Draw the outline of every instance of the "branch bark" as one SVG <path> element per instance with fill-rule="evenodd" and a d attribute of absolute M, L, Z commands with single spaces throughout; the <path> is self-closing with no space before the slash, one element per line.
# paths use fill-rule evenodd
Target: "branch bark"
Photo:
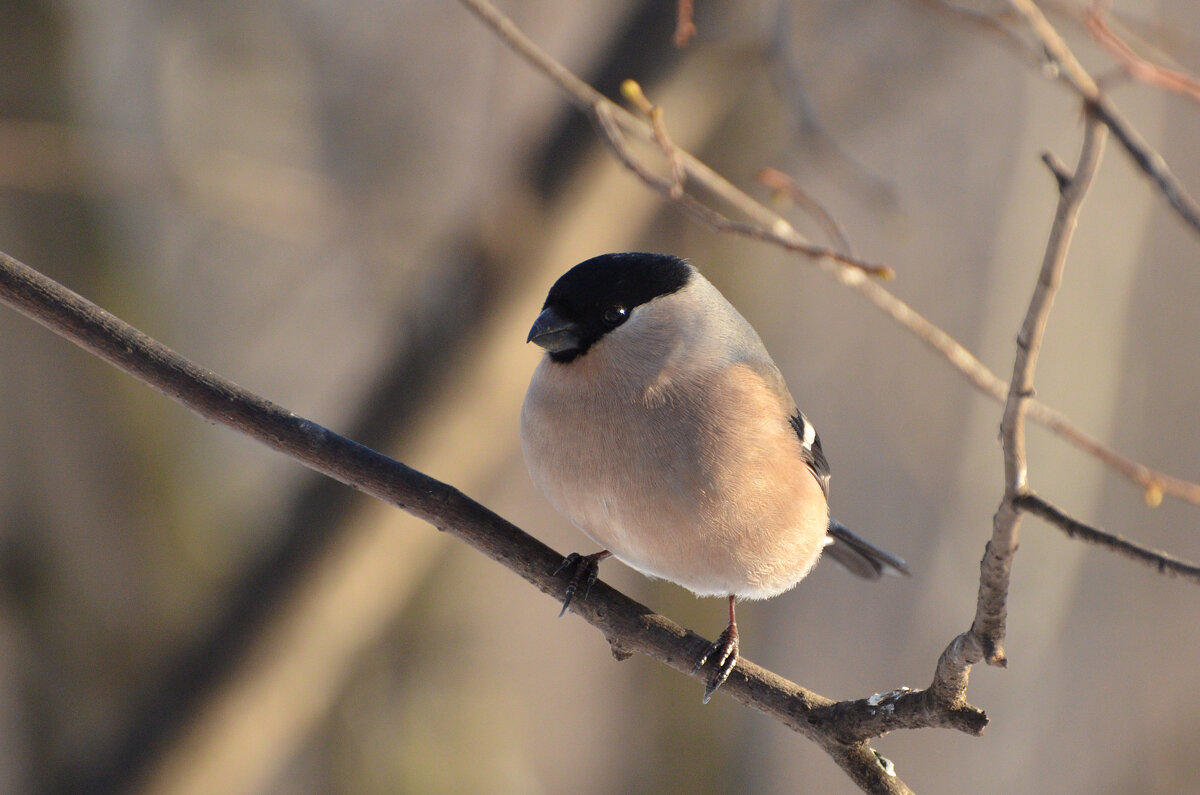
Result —
<path fill-rule="evenodd" d="M 1200 80 L 1189 74 L 1151 62 L 1137 54 L 1132 47 L 1112 30 L 1107 21 L 1108 3 L 1096 0 L 1084 11 L 1084 25 L 1093 40 L 1105 49 L 1120 65 L 1123 70 L 1134 79 L 1190 98 L 1200 103 Z"/>
<path fill-rule="evenodd" d="M 561 602 L 567 581 L 555 575 L 563 556 L 453 487 L 297 415 L 188 360 L 93 303 L 7 255 L 0 252 L 0 300 L 210 421 L 232 428 L 305 465 L 362 492 L 396 506 L 467 543 Z M 955 709 L 921 709 L 915 698 L 898 699 L 890 709 L 862 710 L 860 702 L 838 702 L 812 692 L 743 659 L 720 692 L 773 717 L 817 743 L 867 792 L 908 793 L 908 788 L 867 744 L 868 740 L 898 728 L 945 727 L 978 735 L 986 724 L 984 713 L 964 704 Z M 710 642 L 600 582 L 595 583 L 586 601 L 573 603 L 573 611 L 604 634 L 617 660 L 638 652 L 695 678 L 692 665 Z"/>
<path fill-rule="evenodd" d="M 1034 0 L 1009 0 L 1010 7 L 1025 20 L 1036 42 L 1028 42 L 1008 22 L 1011 16 L 982 12 L 945 0 L 912 0 L 926 7 L 953 17 L 962 23 L 989 34 L 1008 50 L 1021 56 L 1023 60 L 1064 83 L 1088 103 L 1094 105 L 1096 115 L 1120 142 L 1132 160 L 1155 185 L 1178 215 L 1196 232 L 1200 232 L 1200 207 L 1169 167 L 1164 158 L 1147 143 L 1133 126 L 1101 91 L 1097 82 L 1080 63 L 1066 42 L 1045 16 Z M 1166 79 L 1165 88 L 1192 96 L 1195 89 L 1194 80 L 1188 85 L 1188 76 L 1174 73 Z M 1130 62 L 1118 51 L 1113 55 L 1124 68 L 1130 69 Z M 1085 26 L 1091 27 L 1094 12 L 1085 12 Z M 1100 40 L 1101 45 L 1110 47 L 1111 41 Z"/>
<path fill-rule="evenodd" d="M 685 173 L 687 184 L 703 185 L 704 189 L 749 220 L 735 221 L 684 191 L 674 191 L 680 181 L 659 176 L 635 158 L 623 142 L 626 136 L 659 147 L 652 126 L 609 100 L 544 51 L 487 0 L 459 0 L 462 4 L 497 34 L 509 48 L 557 85 L 567 100 L 594 120 L 604 142 L 631 172 L 656 191 L 714 230 L 760 240 L 803 255 L 829 276 L 856 291 L 958 370 L 977 390 L 1002 404 L 1006 399 L 1009 385 L 949 334 L 869 276 L 890 273 L 892 268 L 844 256 L 830 248 L 817 245 L 798 232 L 790 222 L 747 194 L 685 150 L 676 148 L 677 160 Z M 1035 400 L 1029 403 L 1028 416 L 1140 486 L 1149 502 L 1167 495 L 1200 505 L 1200 484 L 1162 473 L 1117 452 L 1073 424 L 1064 414 Z"/>
<path fill-rule="evenodd" d="M 1200 583 L 1200 565 L 1180 559 L 1160 550 L 1153 549 L 1128 540 L 1119 535 L 1088 525 L 1068 515 L 1064 511 L 1032 491 L 1028 490 L 1014 499 L 1016 509 L 1032 514 L 1061 529 L 1071 538 L 1078 539 L 1103 548 L 1156 569 L 1161 574 L 1182 577 Z"/>
<path fill-rule="evenodd" d="M 917 693 L 897 693 L 888 695 L 889 712 L 926 709 L 941 717 L 977 714 L 980 730 L 986 719 L 965 701 L 971 666 L 983 661 L 1003 667 L 1010 574 L 1018 539 L 1022 500 L 1028 496 L 1024 427 L 1027 419 L 1037 420 L 1141 486 L 1148 504 L 1157 504 L 1165 493 L 1200 504 L 1200 486 L 1168 476 L 1122 456 L 1079 429 L 1057 411 L 1033 400 L 1032 384 L 1041 341 L 1061 276 L 1081 204 L 1098 166 L 1109 129 L 1160 187 L 1185 219 L 1200 228 L 1187 206 L 1190 200 L 1161 160 L 1124 122 L 1032 0 L 1011 0 L 1014 7 L 1026 18 L 1059 76 L 1083 96 L 1086 125 L 1082 150 L 1074 174 L 1049 157 L 1046 161 L 1059 187 L 1060 199 L 1034 294 L 1019 336 L 1012 377 L 1006 384 L 952 337 L 868 276 L 872 273 L 885 273 L 884 266 L 865 267 L 809 242 L 782 218 L 737 189 L 684 151 L 667 152 L 675 178 L 660 177 L 634 155 L 623 139 L 626 135 L 663 146 L 667 139 L 659 116 L 656 131 L 589 88 L 584 93 L 573 90 L 577 81 L 562 80 L 563 68 L 485 0 L 461 0 L 518 54 L 556 81 L 574 103 L 595 120 L 604 141 L 623 164 L 647 185 L 715 230 L 763 240 L 804 255 L 840 282 L 855 289 L 957 368 L 978 389 L 1005 404 L 1002 426 L 1005 463 L 1005 489 L 982 561 L 975 616 L 970 628 L 950 642 L 938 660 L 930 687 Z M 880 703 L 874 698 L 825 708 L 820 714 L 838 713 L 843 728 L 860 719 L 878 720 Z M 702 185 L 750 220 L 737 222 L 683 191 L 684 179 Z M 1008 43 L 1023 41 L 998 22 L 993 28 L 1006 32 Z"/>
<path fill-rule="evenodd" d="M 1005 478 L 1004 494 L 994 518 L 993 531 L 983 557 L 975 617 L 969 630 L 953 640 L 940 657 L 931 689 L 952 704 L 965 697 L 970 667 L 980 662 L 1002 667 L 1007 663 L 1004 645 L 1011 570 L 1018 544 L 1021 513 L 1016 501 L 1028 491 L 1028 466 L 1025 443 L 1025 423 L 1033 392 L 1034 374 L 1050 312 L 1061 280 L 1080 208 L 1101 160 L 1108 130 L 1094 114 L 1087 113 L 1082 149 L 1073 175 L 1047 161 L 1059 187 L 1059 201 L 1034 292 L 1018 337 L 1012 376 L 1001 425 Z"/>
<path fill-rule="evenodd" d="M 1076 521 L 1037 496 L 1028 487 L 1023 434 L 1026 418 L 1040 419 L 1069 438 L 1089 439 L 1053 410 L 1034 402 L 1032 388 L 1038 354 L 1081 204 L 1103 153 L 1107 127 L 1128 147 L 1102 97 L 1087 98 L 1084 142 L 1075 173 L 1052 167 L 1060 187 L 1060 201 L 1038 282 L 1019 338 L 1012 379 L 1006 385 L 955 340 L 869 278 L 863 262 L 808 241 L 788 224 L 669 141 L 660 118 L 651 127 L 607 100 L 536 48 L 521 52 L 576 97 L 601 126 L 605 139 L 630 170 L 715 228 L 768 241 L 805 254 L 840 281 L 856 289 L 950 361 L 985 393 L 1004 398 L 1005 489 L 983 560 L 975 619 L 970 629 L 951 642 L 940 656 L 931 687 L 922 691 L 900 690 L 836 703 L 744 660 L 721 691 L 779 720 L 820 745 L 857 784 L 869 792 L 909 792 L 890 764 L 869 747 L 869 740 L 893 730 L 941 727 L 978 735 L 988 723 L 985 714 L 965 701 L 969 669 L 980 661 L 1003 666 L 1007 595 L 1022 511 L 1035 512 L 1075 536 L 1109 539 L 1109 548 L 1155 564 L 1162 570 L 1200 580 L 1200 568 L 1142 549 Z M 208 419 L 240 431 L 332 478 L 397 506 L 472 545 L 559 601 L 566 583 L 553 575 L 563 557 L 456 489 L 296 415 L 183 358 L 107 312 L 7 256 L 0 253 L 0 299 Z M 640 652 L 686 674 L 708 641 L 599 582 L 586 600 L 575 612 L 602 632 L 618 660 Z M 1200 486 L 1179 481 L 1122 458 L 1096 442 L 1091 452 L 1144 486 L 1200 502 Z M 657 141 L 680 172 L 673 181 L 657 177 L 623 147 L 624 134 Z M 684 192 L 685 178 L 702 183 L 751 218 L 749 223 L 736 222 Z M 520 32 L 483 0 L 462 0 L 507 36 L 518 37 Z M 1129 472 L 1112 462 L 1127 461 Z M 1087 83 L 1074 83 L 1086 95 Z M 1175 492 L 1162 486 L 1174 482 Z"/>
<path fill-rule="evenodd" d="M 1008 0 L 1013 8 L 1023 17 L 1063 81 L 1075 91 L 1092 109 L 1092 115 L 1103 123 L 1119 141 L 1131 158 L 1154 183 L 1176 212 L 1195 232 L 1200 233 L 1200 207 L 1172 171 L 1164 158 L 1147 143 L 1111 101 L 1103 95 L 1097 83 L 1080 63 L 1070 48 L 1033 0 Z"/>

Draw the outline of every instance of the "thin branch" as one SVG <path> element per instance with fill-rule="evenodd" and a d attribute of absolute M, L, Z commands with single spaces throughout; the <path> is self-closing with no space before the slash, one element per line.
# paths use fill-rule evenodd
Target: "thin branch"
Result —
<path fill-rule="evenodd" d="M 982 393 L 1003 404 L 1009 386 L 950 335 L 865 274 L 863 266 L 885 273 L 891 268 L 838 255 L 837 251 L 811 243 L 784 218 L 761 204 L 681 148 L 677 150 L 690 184 L 699 184 L 751 220 L 747 223 L 735 222 L 684 192 L 676 201 L 688 213 L 716 231 L 748 237 L 803 254 L 840 283 L 855 290 L 956 368 Z M 661 178 L 642 165 L 623 142 L 626 135 L 654 144 L 654 135 L 649 125 L 611 102 L 542 50 L 487 0 L 459 0 L 497 34 L 509 48 L 558 85 L 569 101 L 596 120 L 602 139 L 620 160 L 650 187 L 670 200 L 672 182 Z M 1200 485 L 1154 470 L 1111 449 L 1073 424 L 1064 414 L 1035 400 L 1028 406 L 1028 417 L 1045 425 L 1073 445 L 1094 456 L 1140 486 L 1146 495 L 1169 495 L 1200 506 Z"/>
<path fill-rule="evenodd" d="M 1146 504 L 1151 507 L 1158 507 L 1165 494 L 1200 506 L 1200 485 L 1155 470 L 1117 453 L 1095 438 L 1074 426 L 1067 417 L 1057 410 L 1033 400 L 1028 405 L 1028 416 L 1071 442 L 1129 480 L 1141 486 Z"/>
<path fill-rule="evenodd" d="M 673 44 L 680 49 L 686 46 L 697 32 L 693 18 L 693 0 L 677 0 L 677 20 L 676 29 L 673 36 Z"/>
<path fill-rule="evenodd" d="M 1196 232 L 1200 232 L 1200 206 L 1190 196 L 1183 185 L 1171 171 L 1163 157 L 1149 145 L 1111 102 L 1101 92 L 1096 82 L 1084 68 L 1066 43 L 1033 0 L 1008 0 L 1014 9 L 1021 14 L 1058 70 L 1060 79 L 1075 90 L 1093 110 L 1093 114 L 1108 127 L 1138 166 L 1154 181 L 1173 208 Z"/>
<path fill-rule="evenodd" d="M 1108 4 L 1096 1 L 1084 11 L 1084 25 L 1091 37 L 1115 59 L 1126 73 L 1136 80 L 1183 95 L 1200 102 L 1200 80 L 1186 73 L 1153 63 L 1140 56 L 1112 30 L 1107 21 L 1106 11 Z"/>
<path fill-rule="evenodd" d="M 789 199 L 815 220 L 822 228 L 840 252 L 850 256 L 855 256 L 855 248 L 836 220 L 822 204 L 806 192 L 786 173 L 771 167 L 765 167 L 759 171 L 756 177 L 759 182 L 772 189 L 775 195 Z"/>
<path fill-rule="evenodd" d="M 484 553 L 562 603 L 567 580 L 554 575 L 564 557 L 453 487 L 294 414 L 193 363 L 98 306 L 7 255 L 0 253 L 0 300 L 212 422 L 230 427 L 309 467 L 373 497 L 395 505 Z M 864 790 L 882 793 L 909 793 L 903 782 L 887 771 L 865 741 L 897 728 L 946 727 L 977 734 L 987 722 L 981 711 L 970 717 L 961 711 L 916 711 L 904 705 L 899 719 L 888 710 L 872 716 L 856 713 L 853 721 L 839 722 L 838 703 L 805 689 L 746 660 L 742 660 L 720 692 L 777 719 L 822 746 Z M 586 600 L 573 605 L 574 612 L 602 632 L 618 660 L 638 652 L 687 675 L 693 675 L 693 663 L 710 642 L 600 582 L 596 583 Z"/>
<path fill-rule="evenodd" d="M 1032 394 L 1034 376 L 1047 322 L 1059 286 L 1082 203 L 1101 160 L 1108 130 L 1094 115 L 1087 115 L 1083 144 L 1074 174 L 1066 175 L 1061 166 L 1052 167 L 1059 185 L 1059 200 L 1035 289 L 1018 336 L 1012 376 L 1001 425 L 1005 478 L 1004 494 L 994 518 L 993 531 L 982 558 L 976 614 L 969 630 L 953 640 L 939 660 L 931 691 L 952 704 L 964 697 L 970 667 L 979 662 L 1002 667 L 1007 664 L 1004 646 L 1011 569 L 1017 546 L 1021 516 L 1015 500 L 1028 491 L 1025 437 L 1025 421 Z"/>
<path fill-rule="evenodd" d="M 1034 376 L 1048 320 L 1062 277 L 1081 206 L 1102 158 L 1108 131 L 1095 117 L 1089 115 L 1085 124 L 1083 145 L 1075 171 L 1070 177 L 1053 168 L 1059 181 L 1060 197 L 1037 284 L 1017 340 L 1017 349 L 1009 391 L 1001 424 L 1005 467 L 1005 493 L 996 515 L 992 539 L 986 556 L 994 560 L 994 565 L 984 564 L 997 575 L 989 582 L 982 582 L 975 631 L 983 636 L 983 645 L 990 655 L 989 663 L 1002 664 L 1006 606 L 1012 558 L 1016 551 L 1020 517 L 1012 501 L 1027 489 L 1027 461 L 1025 424 L 1028 404 L 1033 392 Z"/>
<path fill-rule="evenodd" d="M 761 48 L 761 56 L 768 69 L 777 96 L 791 122 L 791 126 L 798 138 L 824 166 L 835 170 L 834 177 L 843 187 L 873 204 L 894 207 L 898 204 L 894 186 L 877 174 L 846 149 L 824 125 L 805 78 L 805 59 L 793 35 L 796 0 L 774 0 L 770 18 L 765 21 L 765 34 Z"/>
<path fill-rule="evenodd" d="M 677 203 L 692 216 L 713 230 L 773 243 L 782 247 L 811 257 L 834 261 L 861 273 L 890 280 L 895 272 L 888 266 L 867 262 L 812 243 L 798 234 L 788 234 L 791 227 L 784 222 L 785 228 L 766 229 L 758 225 L 734 221 L 682 190 L 678 181 L 659 176 L 641 162 L 630 149 L 612 111 L 612 103 L 600 102 L 593 109 L 593 115 L 598 125 L 602 140 L 625 166 L 649 187 Z"/>
<path fill-rule="evenodd" d="M 1009 0 L 1010 4 L 1018 14 L 1022 16 L 1042 47 L 1044 52 L 1058 72 L 1058 76 L 1075 88 L 1082 98 L 1091 103 L 1099 99 L 1100 91 L 1096 82 L 1078 60 L 1065 41 L 1033 0 Z"/>
<path fill-rule="evenodd" d="M 576 107 L 593 118 L 597 118 L 597 108 L 609 117 L 612 129 L 620 131 L 619 140 L 627 135 L 649 143 L 657 143 L 650 125 L 609 100 L 548 54 L 487 0 L 459 0 L 463 5 L 497 33 L 507 46 L 558 85 Z M 789 249 L 802 253 L 831 270 L 845 270 L 859 267 L 853 262 L 843 263 L 831 249 L 814 245 L 780 216 L 756 201 L 707 165 L 683 149 L 677 149 L 678 156 L 686 171 L 689 180 L 703 185 L 714 194 L 743 213 L 755 224 L 780 239 L 789 241 Z M 862 273 L 851 270 L 846 279 L 862 279 Z"/>
<path fill-rule="evenodd" d="M 1182 577 L 1200 583 L 1200 565 L 1173 556 L 1163 551 L 1144 546 L 1128 540 L 1119 535 L 1096 528 L 1074 519 L 1059 508 L 1030 490 L 1014 498 L 1014 507 L 1039 517 L 1064 531 L 1068 537 L 1099 546 L 1107 550 L 1152 567 L 1160 574 Z"/>
<path fill-rule="evenodd" d="M 1138 132 L 1107 99 L 1102 98 L 1095 105 L 1094 113 L 1103 121 L 1141 170 L 1149 176 L 1179 215 L 1196 231 L 1200 232 L 1200 207 L 1188 193 L 1183 185 L 1170 169 L 1164 158 L 1147 143 Z"/>
<path fill-rule="evenodd" d="M 640 85 L 635 80 L 627 79 L 621 83 L 621 94 L 641 111 L 650 122 L 654 139 L 670 164 L 672 179 L 669 196 L 672 200 L 679 200 L 683 195 L 687 177 L 687 173 L 679 147 L 675 145 L 668 132 L 664 121 L 662 108 L 651 103 L 644 93 Z"/>
<path fill-rule="evenodd" d="M 1086 102 L 1096 107 L 1096 115 L 1108 127 L 1140 169 L 1152 180 L 1180 217 L 1196 231 L 1200 233 L 1200 207 L 1173 173 L 1162 156 L 1150 146 L 1101 91 L 1096 81 L 1080 63 L 1064 40 L 1033 0 L 1009 0 L 1011 8 L 1024 19 L 1037 41 L 1038 48 L 1032 47 L 1008 25 L 1008 16 L 982 12 L 943 0 L 910 0 L 989 35 L 1024 61 L 1055 77 L 1073 89 Z"/>

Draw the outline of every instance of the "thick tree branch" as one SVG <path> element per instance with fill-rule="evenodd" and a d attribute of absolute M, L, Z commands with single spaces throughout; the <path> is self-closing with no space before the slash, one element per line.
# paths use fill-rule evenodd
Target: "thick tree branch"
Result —
<path fill-rule="evenodd" d="M 626 135 L 667 147 L 661 116 L 652 117 L 653 129 L 591 90 L 579 94 L 557 76 L 564 68 L 522 34 L 486 0 L 460 0 L 497 32 L 513 50 L 557 81 L 572 101 L 596 120 L 602 138 L 622 163 L 646 184 L 716 230 L 764 240 L 805 255 L 829 275 L 864 294 L 876 306 L 948 360 L 981 391 L 1004 403 L 1005 490 L 982 561 L 975 618 L 970 629 L 952 640 L 939 658 L 931 687 L 918 693 L 901 693 L 823 708 L 817 715 L 838 714 L 843 729 L 861 718 L 874 722 L 885 711 L 890 718 L 925 708 L 940 716 L 962 715 L 965 723 L 983 717 L 964 700 L 971 667 L 979 662 L 1005 665 L 1004 641 L 1009 584 L 1021 513 L 1017 500 L 1027 494 L 1024 425 L 1027 417 L 1043 423 L 1141 486 L 1150 505 L 1169 494 L 1200 504 L 1200 486 L 1161 474 L 1119 455 L 1072 425 L 1062 414 L 1033 400 L 1032 380 L 1046 322 L 1061 275 L 1080 206 L 1099 162 L 1109 128 L 1157 183 L 1186 218 L 1188 198 L 1163 163 L 1116 114 L 1088 74 L 1031 1 L 1013 0 L 1013 5 L 1029 24 L 1061 78 L 1083 95 L 1087 123 L 1077 170 L 1071 175 L 1057 160 L 1046 159 L 1059 187 L 1060 199 L 1038 282 L 1021 331 L 1012 379 L 1006 384 L 959 343 L 868 276 L 872 272 L 804 239 L 789 223 L 718 176 L 686 152 L 667 151 L 674 179 L 663 178 L 639 160 L 623 140 Z M 746 223 L 734 221 L 683 191 L 684 177 L 691 184 L 700 184 L 751 220 Z M 1023 50 L 1024 42 L 999 22 L 988 26 L 1005 33 L 1007 42 Z"/>
<path fill-rule="evenodd" d="M 748 195 L 685 150 L 675 148 L 688 184 L 700 185 L 748 219 L 747 223 L 733 220 L 685 192 L 675 192 L 677 180 L 660 177 L 634 157 L 624 140 L 626 136 L 658 147 L 651 125 L 610 101 L 543 50 L 487 0 L 459 0 L 465 6 L 495 32 L 515 53 L 552 80 L 575 106 L 595 120 L 602 139 L 627 168 L 664 197 L 677 202 L 684 210 L 714 230 L 760 240 L 804 255 L 831 277 L 862 294 L 872 305 L 890 317 L 956 368 L 977 390 L 1002 404 L 1006 399 L 1009 385 L 951 336 L 869 276 L 892 269 L 844 256 L 830 248 L 817 245 L 798 232 L 787 220 Z M 1149 502 L 1167 495 L 1200 505 L 1200 485 L 1163 473 L 1120 454 L 1077 427 L 1060 412 L 1035 400 L 1029 403 L 1027 415 L 1140 486 Z"/>
<path fill-rule="evenodd" d="M 230 427 L 320 472 L 362 492 L 395 505 L 469 544 L 561 602 L 567 581 L 554 575 L 564 557 L 454 488 L 297 415 L 193 363 L 103 309 L 5 254 L 0 253 L 0 300 L 211 421 Z M 822 746 L 864 790 L 882 793 L 908 793 L 904 784 L 884 767 L 865 741 L 897 728 L 946 727 L 978 735 L 987 721 L 979 710 L 920 710 L 901 701 L 899 706 L 869 714 L 818 695 L 745 660 L 741 661 L 720 692 L 777 719 Z M 575 612 L 602 632 L 618 660 L 639 652 L 688 675 L 708 641 L 598 581 L 585 601 L 572 604 Z"/>

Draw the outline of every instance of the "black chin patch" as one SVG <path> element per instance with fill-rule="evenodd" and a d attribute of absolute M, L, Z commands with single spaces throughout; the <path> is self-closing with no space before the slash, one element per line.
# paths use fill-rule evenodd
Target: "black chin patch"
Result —
<path fill-rule="evenodd" d="M 614 307 L 621 308 L 630 316 L 639 306 L 658 297 L 676 292 L 688 283 L 695 271 L 685 262 L 674 255 L 634 252 L 601 255 L 578 264 L 557 280 L 550 290 L 543 308 L 553 308 L 555 312 L 575 325 L 579 342 L 578 347 L 550 354 L 553 361 L 568 362 L 585 353 L 593 344 L 618 325 L 612 322 Z"/>

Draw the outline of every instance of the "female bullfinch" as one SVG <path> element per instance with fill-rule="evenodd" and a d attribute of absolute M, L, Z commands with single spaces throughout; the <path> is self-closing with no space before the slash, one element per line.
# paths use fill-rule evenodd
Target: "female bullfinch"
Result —
<path fill-rule="evenodd" d="M 595 580 L 598 562 L 611 555 L 644 574 L 676 583 L 701 596 L 727 597 L 730 623 L 715 643 L 697 660 L 694 673 L 712 661 L 704 701 L 727 679 L 737 662 L 739 642 L 734 612 L 735 599 L 766 599 L 793 588 L 813 567 L 823 550 L 857 575 L 876 580 L 883 572 L 909 573 L 905 562 L 857 537 L 828 516 L 829 467 L 815 429 L 799 409 L 756 332 L 708 280 L 683 259 L 664 254 L 626 253 L 597 256 L 572 268 L 553 285 L 527 339 L 546 350 L 533 375 L 522 407 L 522 449 L 533 480 L 553 506 L 603 549 L 589 556 L 571 555 L 563 564 L 573 572 L 562 611 Z"/>

